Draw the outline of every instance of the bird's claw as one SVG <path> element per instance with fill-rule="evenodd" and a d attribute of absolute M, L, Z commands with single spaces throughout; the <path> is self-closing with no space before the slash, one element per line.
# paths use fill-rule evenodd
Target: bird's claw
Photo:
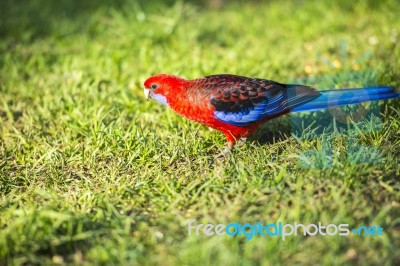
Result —
<path fill-rule="evenodd" d="M 242 139 L 241 137 L 237 143 L 236 142 L 236 147 L 240 147 L 244 145 L 246 143 L 247 139 L 247 138 L 242 137 Z"/>
<path fill-rule="evenodd" d="M 224 159 L 229 157 L 231 151 L 231 147 L 230 149 L 227 145 L 224 150 L 218 154 L 216 155 L 216 159 Z"/>
<path fill-rule="evenodd" d="M 231 153 L 232 148 L 233 150 L 233 145 L 229 145 L 229 143 L 224 149 L 223 151 L 216 155 L 217 160 L 218 159 L 221 159 L 228 158 Z M 236 143 L 236 147 L 240 147 L 240 146 L 244 145 L 247 139 L 248 138 L 240 138 L 238 142 Z"/>

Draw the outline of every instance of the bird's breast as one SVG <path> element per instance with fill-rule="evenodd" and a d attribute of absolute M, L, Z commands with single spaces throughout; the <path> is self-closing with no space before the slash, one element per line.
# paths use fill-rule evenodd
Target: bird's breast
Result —
<path fill-rule="evenodd" d="M 173 104 L 169 106 L 176 112 L 184 117 L 194 121 L 202 123 L 207 125 L 213 122 L 215 119 L 213 115 L 213 110 L 211 110 L 207 104 L 201 104 L 181 103 L 176 103 L 178 104 Z"/>

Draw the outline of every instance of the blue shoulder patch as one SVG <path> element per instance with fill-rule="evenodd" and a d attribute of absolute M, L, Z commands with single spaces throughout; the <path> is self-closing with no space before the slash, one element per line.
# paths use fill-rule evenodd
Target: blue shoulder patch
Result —
<path fill-rule="evenodd" d="M 214 111 L 214 116 L 219 120 L 226 123 L 237 126 L 245 126 L 250 123 L 262 120 L 269 116 L 274 116 L 279 114 L 287 110 L 287 97 L 283 94 L 285 93 L 281 92 L 274 97 L 256 104 L 252 107 L 244 108 L 239 111 L 235 112 L 219 111 Z"/>

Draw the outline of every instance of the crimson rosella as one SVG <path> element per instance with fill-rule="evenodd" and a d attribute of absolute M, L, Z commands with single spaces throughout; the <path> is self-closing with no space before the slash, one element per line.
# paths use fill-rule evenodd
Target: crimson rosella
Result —
<path fill-rule="evenodd" d="M 248 136 L 256 131 L 259 126 L 267 121 L 290 112 L 313 111 L 323 110 L 332 107 L 346 105 L 368 101 L 382 100 L 400 97 L 400 94 L 395 92 L 393 87 L 381 86 L 320 91 L 308 86 L 300 85 L 284 84 L 269 80 L 225 74 L 208 76 L 192 80 L 184 79 L 173 75 L 159 74 L 147 79 L 144 83 L 144 92 L 147 99 L 151 98 L 169 107 L 182 116 L 220 131 L 226 136 L 228 144 L 225 153 L 232 149 L 238 140 L 244 141 Z"/>

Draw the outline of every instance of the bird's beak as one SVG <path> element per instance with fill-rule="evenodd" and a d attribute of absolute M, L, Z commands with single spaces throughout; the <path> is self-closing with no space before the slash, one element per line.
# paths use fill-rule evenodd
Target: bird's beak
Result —
<path fill-rule="evenodd" d="M 146 98 L 146 100 L 149 100 L 150 97 L 151 99 L 150 94 L 150 89 L 145 87 L 144 90 L 144 94 Z"/>

